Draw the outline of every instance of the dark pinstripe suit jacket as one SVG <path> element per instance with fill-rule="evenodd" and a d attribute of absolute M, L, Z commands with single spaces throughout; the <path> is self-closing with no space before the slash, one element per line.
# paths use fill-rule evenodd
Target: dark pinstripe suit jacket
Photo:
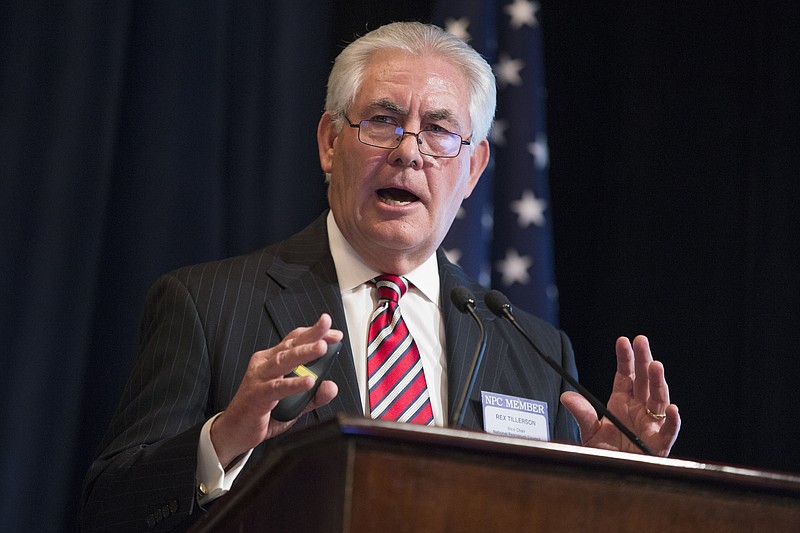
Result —
<path fill-rule="evenodd" d="M 140 355 L 105 438 L 100 455 L 91 468 L 85 485 L 81 524 L 83 530 L 132 531 L 182 529 L 202 513 L 195 502 L 196 453 L 200 429 L 206 419 L 225 408 L 236 391 L 252 353 L 275 344 L 296 326 L 313 324 L 324 311 L 332 315 L 334 327 L 345 331 L 345 344 L 329 376 L 339 385 L 339 395 L 328 405 L 300 418 L 293 430 L 330 418 L 339 412 L 362 414 L 362 409 L 334 264 L 329 251 L 324 215 L 301 232 L 287 240 L 251 254 L 177 270 L 158 279 L 149 293 L 142 324 Z M 461 285 L 471 289 L 479 303 L 478 314 L 485 320 L 488 338 L 484 361 L 465 415 L 465 426 L 482 429 L 480 394 L 481 389 L 548 402 L 551 436 L 554 440 L 577 441 L 576 424 L 559 402 L 559 395 L 568 386 L 523 343 L 518 334 L 482 306 L 484 290 L 438 252 L 442 305 L 446 334 L 449 413 L 464 387 L 479 333 L 472 319 L 456 310 L 448 298 L 452 288 Z M 551 357 L 575 374 L 574 356 L 567 336 L 542 321 L 517 310 L 517 318 Z"/>

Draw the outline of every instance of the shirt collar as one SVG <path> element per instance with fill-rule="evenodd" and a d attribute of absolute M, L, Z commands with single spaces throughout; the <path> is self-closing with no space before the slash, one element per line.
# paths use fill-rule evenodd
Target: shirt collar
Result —
<path fill-rule="evenodd" d="M 350 291 L 369 281 L 382 273 L 366 265 L 345 238 L 335 221 L 331 211 L 326 218 L 330 251 L 334 262 L 341 291 Z M 425 297 L 439 306 L 440 284 L 436 254 L 434 252 L 428 259 L 415 269 L 404 275 Z"/>

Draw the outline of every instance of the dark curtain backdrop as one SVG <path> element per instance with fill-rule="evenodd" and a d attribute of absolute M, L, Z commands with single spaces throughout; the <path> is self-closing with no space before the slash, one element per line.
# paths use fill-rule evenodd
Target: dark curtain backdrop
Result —
<path fill-rule="evenodd" d="M 327 203 L 315 146 L 315 126 L 323 105 L 325 80 L 332 57 L 353 35 L 394 19 L 428 18 L 430 2 L 337 1 L 309 4 L 292 2 L 100 1 L 74 0 L 59 3 L 22 1 L 0 4 L 0 260 L 3 418 L 1 481 L 3 529 L 11 531 L 73 531 L 79 486 L 135 356 L 138 318 L 146 289 L 159 274 L 177 266 L 245 252 L 288 235 L 312 219 Z M 800 405 L 800 263 L 798 222 L 800 15 L 794 1 L 760 2 L 734 8 L 633 2 L 624 7 L 567 0 L 543 0 L 539 17 L 545 28 L 552 203 L 562 326 L 574 341 L 583 381 L 601 397 L 607 396 L 614 367 L 613 338 L 645 332 L 666 366 L 674 400 L 680 405 L 685 423 L 675 456 L 800 472 L 795 413 Z"/>

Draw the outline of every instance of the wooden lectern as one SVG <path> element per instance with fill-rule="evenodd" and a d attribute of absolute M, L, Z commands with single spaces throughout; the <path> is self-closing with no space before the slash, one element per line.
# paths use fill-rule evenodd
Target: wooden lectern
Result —
<path fill-rule="evenodd" d="M 213 506 L 211 511 L 192 531 L 235 532 L 335 532 L 340 533 L 546 531 L 683 532 L 800 531 L 800 477 L 796 476 L 672 459 L 664 459 L 551 443 L 499 437 L 476 432 L 415 426 L 345 416 L 285 437 L 241 484 Z"/>

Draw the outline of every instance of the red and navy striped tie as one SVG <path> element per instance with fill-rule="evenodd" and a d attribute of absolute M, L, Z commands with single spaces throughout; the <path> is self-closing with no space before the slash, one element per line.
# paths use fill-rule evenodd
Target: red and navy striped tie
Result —
<path fill-rule="evenodd" d="M 382 275 L 374 279 L 378 294 L 378 306 L 372 315 L 369 330 L 369 340 L 367 349 L 368 361 L 368 378 L 371 415 L 373 419 L 392 420 L 427 425 L 433 425 L 433 415 L 428 390 L 418 349 L 402 317 L 398 302 L 408 288 L 406 279 L 393 275 Z"/>

